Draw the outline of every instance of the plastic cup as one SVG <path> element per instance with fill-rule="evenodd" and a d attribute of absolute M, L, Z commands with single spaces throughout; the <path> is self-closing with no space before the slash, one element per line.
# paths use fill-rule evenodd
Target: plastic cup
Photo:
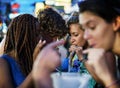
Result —
<path fill-rule="evenodd" d="M 91 76 L 86 74 L 74 73 L 64 72 L 63 71 L 61 76 L 57 71 L 56 73 L 52 73 L 51 78 L 52 76 L 53 84 L 54 88 L 89 88 L 88 84 L 90 83 L 88 83 Z"/>

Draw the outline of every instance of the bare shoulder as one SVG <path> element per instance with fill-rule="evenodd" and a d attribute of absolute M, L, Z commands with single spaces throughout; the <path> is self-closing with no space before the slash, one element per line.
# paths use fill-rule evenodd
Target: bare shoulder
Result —
<path fill-rule="evenodd" d="M 3 66 L 8 66 L 8 64 L 6 60 L 2 58 L 0 58 L 0 69 L 2 65 Z"/>
<path fill-rule="evenodd" d="M 11 84 L 13 84 L 11 75 L 10 68 L 6 60 L 2 58 L 0 58 L 0 88 L 13 88 L 13 85 Z M 7 84 L 7 85 L 6 86 L 6 84 Z"/>
<path fill-rule="evenodd" d="M 1 58 L 0 59 L 0 73 L 4 71 L 5 72 L 9 72 L 9 67 L 8 63 L 5 59 Z"/>

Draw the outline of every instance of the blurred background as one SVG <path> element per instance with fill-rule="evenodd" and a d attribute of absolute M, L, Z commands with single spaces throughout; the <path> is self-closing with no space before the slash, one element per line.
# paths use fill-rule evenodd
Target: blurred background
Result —
<path fill-rule="evenodd" d="M 77 3 L 81 0 L 0 0 L 0 41 L 1 41 L 3 37 L 6 33 L 7 31 L 7 27 L 9 24 L 11 20 L 12 19 L 17 16 L 21 14 L 27 13 L 31 14 L 35 16 L 37 16 L 37 14 L 38 10 L 43 9 L 48 7 L 52 7 L 56 9 L 63 17 L 65 19 L 74 11 L 78 11 L 78 8 Z"/>

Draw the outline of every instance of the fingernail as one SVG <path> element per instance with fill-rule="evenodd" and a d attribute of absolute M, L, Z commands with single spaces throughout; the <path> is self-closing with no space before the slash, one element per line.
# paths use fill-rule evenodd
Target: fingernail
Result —
<path fill-rule="evenodd" d="M 40 44 L 42 40 L 40 38 L 39 42 Z"/>
<path fill-rule="evenodd" d="M 46 40 L 44 40 L 43 42 L 45 45 L 46 41 Z"/>

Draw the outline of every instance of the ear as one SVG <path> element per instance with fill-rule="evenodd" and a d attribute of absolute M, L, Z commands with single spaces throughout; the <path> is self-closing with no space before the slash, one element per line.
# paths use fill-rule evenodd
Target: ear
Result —
<path fill-rule="evenodd" d="M 118 16 L 113 24 L 113 30 L 115 31 L 119 30 L 120 26 L 120 16 Z"/>

